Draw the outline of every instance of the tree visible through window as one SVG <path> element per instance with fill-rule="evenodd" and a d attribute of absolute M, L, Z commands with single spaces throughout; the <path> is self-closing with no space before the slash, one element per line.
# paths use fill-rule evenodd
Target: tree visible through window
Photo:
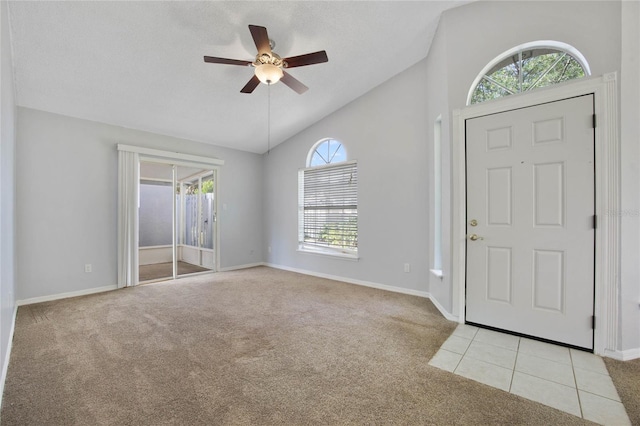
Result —
<path fill-rule="evenodd" d="M 535 47 L 519 50 L 515 53 L 499 59 L 482 76 L 476 85 L 470 100 L 471 105 L 477 103 L 531 90 L 574 79 L 581 78 L 587 75 L 583 66 L 576 58 L 566 51 L 545 47 Z"/>
<path fill-rule="evenodd" d="M 310 152 L 307 163 L 308 167 L 299 171 L 299 250 L 352 257 L 357 257 L 358 228 L 357 223 L 358 214 L 357 187 L 357 163 L 353 161 L 346 161 L 346 152 L 341 142 L 331 139 L 320 141 Z"/>

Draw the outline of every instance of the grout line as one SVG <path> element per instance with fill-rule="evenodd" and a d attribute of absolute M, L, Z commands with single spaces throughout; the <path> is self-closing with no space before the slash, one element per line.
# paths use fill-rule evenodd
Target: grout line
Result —
<path fill-rule="evenodd" d="M 573 359 L 573 354 L 571 350 L 569 350 L 569 354 L 570 358 L 572 371 L 575 385 L 575 388 L 578 400 L 580 411 L 581 416 L 584 420 L 584 411 L 582 406 L 583 404 L 580 397 L 580 394 L 578 386 L 577 381 Z"/>
<path fill-rule="evenodd" d="M 464 358 L 465 358 L 467 352 L 475 338 L 477 334 L 478 330 L 476 330 L 476 332 L 470 340 L 469 344 L 462 355 L 456 366 L 453 371 L 454 374 L 455 372 Z M 460 337 L 462 336 L 457 336 Z"/>
<path fill-rule="evenodd" d="M 515 373 L 515 370 L 517 363 L 519 355 L 520 343 L 521 339 L 519 337 L 518 339 L 518 343 L 516 351 L 516 358 L 514 361 L 509 388 L 509 393 L 511 393 L 512 386 Z"/>

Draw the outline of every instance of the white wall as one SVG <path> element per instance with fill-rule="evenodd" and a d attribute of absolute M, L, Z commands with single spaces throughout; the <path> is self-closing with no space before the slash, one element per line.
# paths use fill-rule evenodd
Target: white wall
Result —
<path fill-rule="evenodd" d="M 428 240 L 429 252 L 428 260 L 430 268 L 433 267 L 434 250 L 433 239 L 434 231 L 433 216 L 434 208 L 433 203 L 435 194 L 434 177 L 432 167 L 434 163 L 433 153 L 434 135 L 433 126 L 440 115 L 442 120 L 441 143 L 441 163 L 442 185 L 446 188 L 450 187 L 450 169 L 447 165 L 451 162 L 451 140 L 449 128 L 450 114 L 448 100 L 448 79 L 446 41 L 445 32 L 438 30 L 432 43 L 427 60 L 427 67 L 424 77 L 427 82 L 427 114 L 425 118 L 430 128 L 428 132 L 428 149 L 429 159 L 426 165 L 429 170 L 429 227 L 430 231 Z M 442 278 L 429 273 L 429 291 L 434 301 L 438 302 L 447 312 L 452 312 L 451 261 L 451 200 L 449 191 L 442 191 L 442 268 L 444 272 Z"/>
<path fill-rule="evenodd" d="M 426 61 L 421 62 L 276 147 L 265 158 L 265 176 L 263 186 L 265 193 L 265 244 L 273 250 L 265 255 L 268 262 L 280 266 L 416 291 L 428 292 L 428 206 L 429 152 L 428 135 L 432 133 L 433 126 L 427 118 L 426 103 Z M 304 168 L 308 152 L 317 141 L 328 137 L 339 139 L 346 148 L 349 159 L 358 160 L 358 217 L 359 262 L 297 252 L 297 226 L 298 169 Z M 403 263 L 411 263 L 411 273 L 403 272 Z"/>
<path fill-rule="evenodd" d="M 221 269 L 262 262 L 262 241 L 261 218 L 262 195 L 258 183 L 262 175 L 262 163 L 259 155 L 214 146 L 25 108 L 18 108 L 16 167 L 18 190 L 16 203 L 17 215 L 18 300 L 75 292 L 116 285 L 117 259 L 116 253 L 117 143 L 219 158 L 226 161 L 219 174 L 219 220 Z M 93 264 L 93 273 L 84 273 L 84 264 Z"/>
<path fill-rule="evenodd" d="M 428 58 L 280 145 L 265 160 L 265 197 L 264 242 L 272 251 L 265 255 L 269 263 L 289 268 L 394 286 L 401 290 L 427 291 L 447 311 L 452 312 L 450 216 L 451 190 L 451 111 L 464 107 L 471 84 L 483 67 L 503 52 L 519 44 L 539 40 L 554 40 L 570 44 L 583 53 L 595 76 L 615 71 L 621 72 L 622 100 L 622 165 L 623 207 L 637 213 L 639 205 L 638 90 L 638 3 L 602 2 L 477 2 L 444 12 Z M 316 141 L 326 137 L 338 138 L 346 145 L 350 158 L 359 160 L 359 240 L 360 262 L 354 262 L 310 255 L 296 251 L 297 229 L 297 170 L 303 167 L 307 152 Z M 631 214 L 622 221 L 621 321 L 620 351 L 640 347 L 639 242 L 640 230 L 638 214 Z M 443 118 L 443 219 L 445 250 L 443 261 L 444 276 L 442 280 L 429 274 L 433 255 L 431 243 L 432 162 L 433 124 L 440 113 Z M 404 262 L 412 263 L 412 272 L 407 275 L 401 271 Z"/>
<path fill-rule="evenodd" d="M 619 340 L 620 349 L 624 351 L 636 350 L 635 356 L 640 358 L 640 261 L 640 189 L 640 2 L 622 2 L 622 16 L 621 29 L 622 33 L 621 76 L 621 152 L 622 164 L 621 173 L 622 195 L 620 214 L 622 231 L 621 240 L 621 267 L 620 315 L 621 324 Z"/>
<path fill-rule="evenodd" d="M 639 33 L 638 2 L 594 1 L 570 2 L 479 2 L 449 10 L 443 14 L 439 31 L 445 33 L 449 100 L 449 109 L 463 108 L 472 82 L 483 67 L 503 52 L 519 44 L 539 40 L 554 40 L 567 43 L 578 49 L 585 56 L 591 67 L 592 75 L 597 76 L 614 71 L 620 73 L 621 119 L 621 166 L 622 200 L 621 211 L 612 213 L 622 215 L 621 239 L 620 318 L 618 351 L 630 351 L 630 356 L 640 356 L 640 267 L 638 261 L 640 254 L 639 200 L 640 196 L 639 169 L 639 139 L 638 120 L 640 109 L 638 104 L 640 77 L 638 69 Z"/>
<path fill-rule="evenodd" d="M 15 111 L 13 73 L 8 18 L 7 2 L 3 0 L 0 4 L 0 171 L 0 366 L 1 370 L 0 385 L 0 396 L 4 385 L 4 380 L 8 363 L 8 351 L 11 343 L 15 306 L 15 231 L 14 227 L 15 215 L 14 207 L 15 185 L 14 163 L 15 153 Z"/>
<path fill-rule="evenodd" d="M 507 50 L 523 43 L 540 40 L 552 40 L 564 42 L 578 49 L 586 58 L 589 63 L 593 76 L 620 70 L 620 2 L 610 1 L 555 1 L 551 2 L 539 1 L 496 1 L 494 2 L 477 2 L 447 11 L 443 14 L 440 29 L 446 32 L 447 69 L 449 77 L 449 100 L 451 109 L 461 108 L 465 106 L 469 89 L 479 72 L 492 60 Z"/>

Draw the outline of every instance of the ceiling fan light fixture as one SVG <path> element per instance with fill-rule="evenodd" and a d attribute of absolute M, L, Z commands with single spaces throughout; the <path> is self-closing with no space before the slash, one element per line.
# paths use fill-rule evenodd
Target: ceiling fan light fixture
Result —
<path fill-rule="evenodd" d="M 279 67 L 272 64 L 262 64 L 255 67 L 255 74 L 262 83 L 267 84 L 274 84 L 278 82 L 284 75 L 283 70 Z"/>

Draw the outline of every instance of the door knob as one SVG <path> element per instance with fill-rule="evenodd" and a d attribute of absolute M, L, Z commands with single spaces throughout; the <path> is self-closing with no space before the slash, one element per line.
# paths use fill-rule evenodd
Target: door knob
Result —
<path fill-rule="evenodd" d="M 468 236 L 471 241 L 483 240 L 484 238 L 479 236 L 476 234 L 472 234 Z"/>

